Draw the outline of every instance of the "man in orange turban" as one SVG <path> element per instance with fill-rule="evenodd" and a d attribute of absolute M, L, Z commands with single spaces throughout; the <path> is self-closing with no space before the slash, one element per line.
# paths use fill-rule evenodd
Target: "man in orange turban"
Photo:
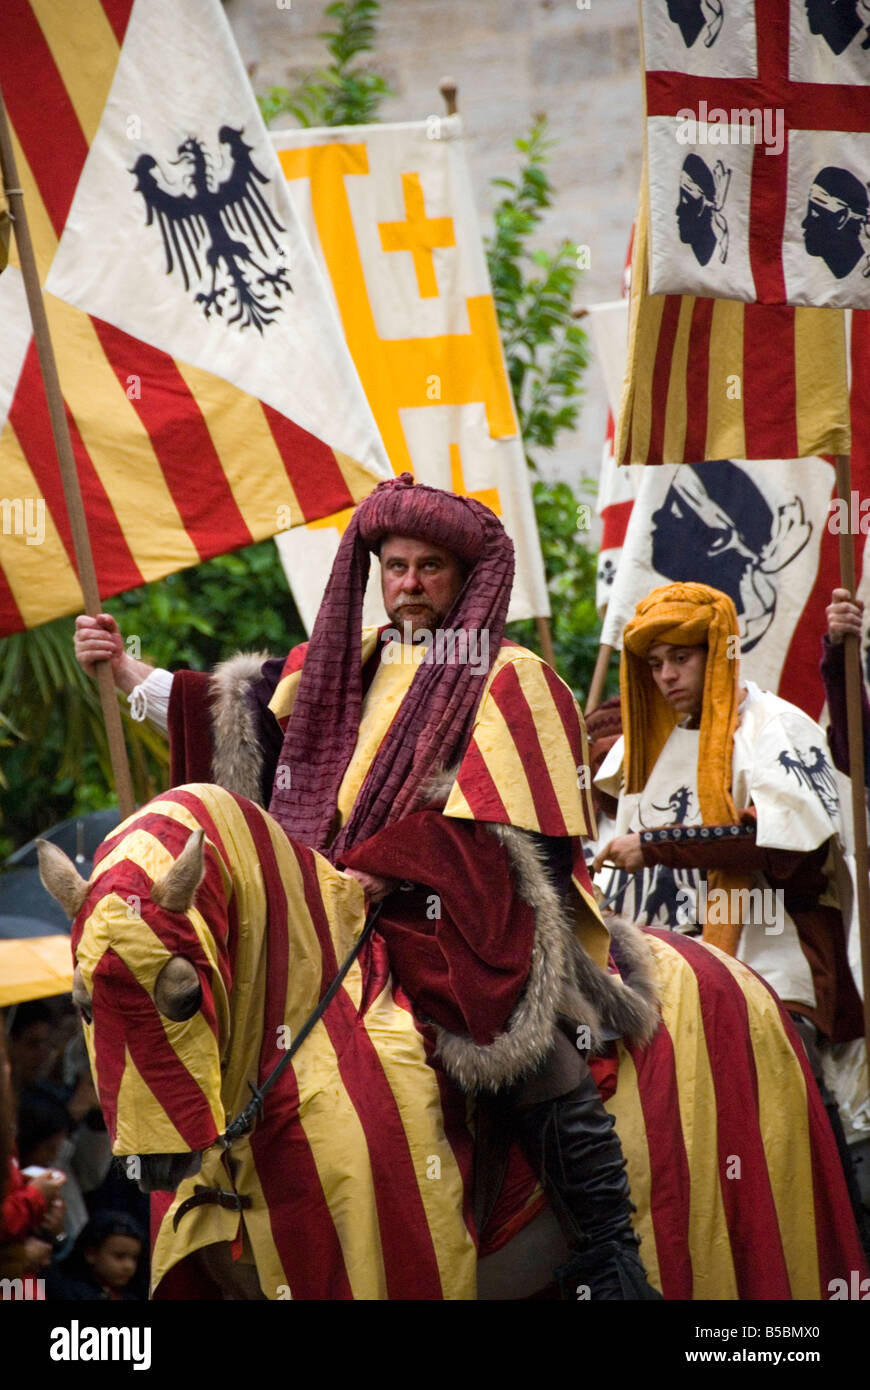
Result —
<path fill-rule="evenodd" d="M 640 879 L 628 893 L 637 916 L 645 912 L 673 927 L 701 927 L 703 938 L 754 966 L 796 1012 L 812 1020 L 834 1042 L 860 1034 L 858 1001 L 845 960 L 842 922 L 834 880 L 834 846 L 841 830 L 837 786 L 821 729 L 798 708 L 740 678 L 738 619 L 730 597 L 704 584 L 684 583 L 659 587 L 642 600 L 624 630 L 620 682 L 623 734 L 603 762 L 595 783 L 607 793 L 619 795 L 615 837 L 597 855 L 597 870 L 607 862 Z M 659 912 L 649 913 L 650 901 L 659 903 Z"/>
<path fill-rule="evenodd" d="M 836 877 L 843 870 L 838 790 L 823 731 L 802 710 L 740 677 L 738 615 L 729 596 L 701 583 L 679 583 L 657 588 L 641 601 L 624 630 L 620 677 L 623 736 L 611 747 L 596 777 L 596 787 L 617 800 L 616 834 L 597 854 L 594 871 L 613 865 L 613 874 L 598 881 L 609 896 L 622 884 L 617 909 L 651 924 L 690 932 L 752 966 L 770 984 L 793 1014 L 821 1085 L 820 1047 L 860 1038 L 864 1032 L 860 1000 L 849 965 Z M 822 1087 L 848 1173 L 850 1166 L 834 1101 Z"/>

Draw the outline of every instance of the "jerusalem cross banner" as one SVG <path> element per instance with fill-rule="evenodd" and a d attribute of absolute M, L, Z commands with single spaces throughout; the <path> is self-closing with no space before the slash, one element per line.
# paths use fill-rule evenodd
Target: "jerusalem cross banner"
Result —
<path fill-rule="evenodd" d="M 411 470 L 420 482 L 478 498 L 500 516 L 516 547 L 517 568 L 509 618 L 522 618 L 549 613 L 547 590 L 525 459 L 500 340 L 496 313 L 476 215 L 459 117 L 432 117 L 419 123 L 273 132 L 273 140 L 298 213 L 328 281 L 350 350 L 395 473 Z M 302 620 L 311 628 L 348 513 L 278 538 Z M 382 608 L 370 591 L 366 620 L 382 621 Z"/>
<path fill-rule="evenodd" d="M 870 308 L 870 5 L 854 0 L 641 0 L 645 70 L 646 126 L 651 212 L 650 292 L 731 299 L 770 305 L 805 305 Z"/>
<path fill-rule="evenodd" d="M 322 278 L 295 213 L 220 3 L 212 0 L 6 0 L 0 72 L 89 523 L 100 593 L 105 597 L 356 503 L 391 471 Z M 20 270 L 15 255 L 0 279 L 0 507 L 0 636 L 82 608 L 82 598 Z"/>

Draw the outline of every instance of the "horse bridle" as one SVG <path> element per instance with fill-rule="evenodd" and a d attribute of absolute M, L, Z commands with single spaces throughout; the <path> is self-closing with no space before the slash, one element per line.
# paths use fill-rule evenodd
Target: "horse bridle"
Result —
<path fill-rule="evenodd" d="M 239 1138 L 252 1131 L 258 1119 L 262 1116 L 265 1096 L 273 1087 L 329 1006 L 373 929 L 383 905 L 382 900 L 370 909 L 360 935 L 327 990 L 301 1028 L 293 1041 L 260 1087 L 248 1082 L 252 1095 L 250 1101 L 215 1142 L 227 1151 Z"/>
<path fill-rule="evenodd" d="M 383 905 L 381 900 L 369 910 L 362 931 L 328 988 L 283 1055 L 260 1086 L 247 1082 L 252 1095 L 248 1103 L 215 1141 L 226 1153 L 237 1140 L 252 1131 L 263 1113 L 265 1097 L 274 1086 L 328 1008 L 365 943 L 371 935 Z M 173 1229 L 177 1230 L 181 1217 L 194 1207 L 205 1204 L 214 1204 L 228 1209 L 240 1211 L 251 1206 L 251 1198 L 237 1193 L 197 1184 L 192 1195 L 179 1206 L 173 1218 Z"/>

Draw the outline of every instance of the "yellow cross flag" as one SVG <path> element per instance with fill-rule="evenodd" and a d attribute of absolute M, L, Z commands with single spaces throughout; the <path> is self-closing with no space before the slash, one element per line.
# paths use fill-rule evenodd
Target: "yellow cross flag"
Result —
<path fill-rule="evenodd" d="M 295 208 L 323 270 L 351 353 L 394 472 L 410 471 L 422 482 L 476 497 L 498 513 L 516 546 L 517 572 L 509 615 L 511 619 L 548 614 L 549 604 L 529 481 L 476 213 L 459 117 L 432 117 L 419 123 L 273 132 L 273 138 Z M 302 619 L 311 628 L 348 511 L 277 538 Z M 369 591 L 366 620 L 382 621 L 379 596 Z"/>

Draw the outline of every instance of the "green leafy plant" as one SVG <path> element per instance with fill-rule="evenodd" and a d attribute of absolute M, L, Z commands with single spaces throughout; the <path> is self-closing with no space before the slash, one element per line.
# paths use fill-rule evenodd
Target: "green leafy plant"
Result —
<path fill-rule="evenodd" d="M 3 751 L 3 780 L 0 784 L 0 858 L 57 820 L 113 804 L 108 749 L 96 685 L 83 672 L 73 656 L 73 619 L 61 619 L 0 641 L 0 745 Z M 104 607 L 116 617 L 129 650 L 134 642 L 143 659 L 155 665 L 207 669 L 239 649 L 269 650 L 282 655 L 305 636 L 274 543 L 264 541 L 107 600 Z M 145 801 L 167 784 L 168 750 L 165 738 L 149 724 L 130 720 L 126 698 L 120 697 L 136 801 Z"/>
<path fill-rule="evenodd" d="M 337 0 L 326 7 L 325 14 L 335 22 L 335 28 L 319 33 L 318 37 L 324 40 L 333 61 L 295 89 L 274 86 L 257 98 L 266 125 L 284 114 L 291 114 L 302 127 L 364 124 L 376 120 L 379 107 L 383 99 L 393 94 L 385 78 L 356 63 L 360 56 L 373 51 L 377 38 L 378 0 Z"/>
<path fill-rule="evenodd" d="M 490 183 L 504 192 L 493 213 L 494 235 L 486 240 L 487 259 L 507 364 L 526 448 L 552 448 L 561 432 L 576 425 L 582 397 L 581 379 L 589 360 L 586 335 L 572 317 L 572 296 L 581 276 L 574 244 L 563 242 L 552 254 L 540 249 L 530 251 L 528 243 L 554 197 L 546 166 L 554 142 L 546 137 L 546 118 L 537 117 L 527 138 L 518 139 L 514 146 L 526 157 L 517 179 L 495 178 Z M 537 472 L 536 460 L 527 453 L 529 465 Z"/>
<path fill-rule="evenodd" d="M 532 448 L 552 449 L 562 431 L 575 427 L 582 400 L 582 377 L 588 362 L 587 337 L 573 317 L 572 298 L 581 276 L 575 246 L 565 242 L 552 253 L 530 249 L 530 241 L 552 201 L 553 190 L 546 167 L 553 142 L 547 138 L 545 118 L 537 118 L 528 136 L 514 143 L 525 157 L 517 179 L 497 178 L 490 182 L 503 193 L 493 213 L 494 233 L 486 242 L 487 257 L 508 369 L 530 469 L 534 472 L 533 496 L 552 610 L 551 629 L 557 667 L 579 696 L 588 691 L 599 642 L 600 623 L 594 606 L 596 558 L 584 543 L 578 524 L 580 500 L 569 484 L 542 481 Z M 528 621 L 511 625 L 510 636 L 539 651 L 536 624 Z M 594 493 L 594 482 L 582 479 L 582 494 Z"/>

